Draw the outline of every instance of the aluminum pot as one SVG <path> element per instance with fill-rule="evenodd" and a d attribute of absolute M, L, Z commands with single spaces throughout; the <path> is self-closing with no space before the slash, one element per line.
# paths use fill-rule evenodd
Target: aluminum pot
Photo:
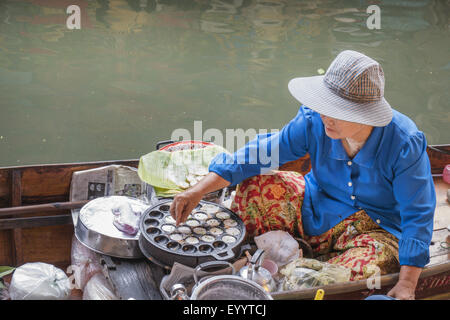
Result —
<path fill-rule="evenodd" d="M 75 236 L 83 245 L 92 250 L 99 253 L 114 257 L 128 259 L 139 259 L 144 257 L 139 247 L 139 241 L 140 231 L 135 235 L 129 235 L 117 229 L 113 224 L 114 216 L 111 210 L 111 204 L 115 200 L 127 200 L 131 205 L 141 207 L 143 211 L 150 206 L 149 205 L 137 199 L 124 196 L 108 196 L 94 199 L 81 208 L 78 220 L 74 232 Z"/>
<path fill-rule="evenodd" d="M 170 299 L 175 300 L 182 300 L 186 299 L 195 300 L 273 300 L 270 294 L 254 281 L 248 280 L 236 275 L 223 275 L 206 277 L 202 278 L 199 282 L 198 277 L 198 273 L 205 268 L 214 267 L 225 265 L 231 267 L 233 271 L 233 274 L 235 273 L 233 265 L 231 263 L 224 261 L 212 261 L 201 264 L 195 269 L 194 274 L 195 285 L 194 285 L 190 298 L 187 294 L 186 289 L 182 284 L 177 284 L 172 287 L 171 292 Z"/>

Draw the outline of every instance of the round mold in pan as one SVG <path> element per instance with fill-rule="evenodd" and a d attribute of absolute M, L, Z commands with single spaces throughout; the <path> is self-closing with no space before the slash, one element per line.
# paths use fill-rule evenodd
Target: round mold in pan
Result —
<path fill-rule="evenodd" d="M 192 214 L 192 218 L 193 218 L 202 222 L 202 223 L 209 219 L 209 218 L 208 214 L 202 211 L 196 211 L 196 212 Z"/>
<path fill-rule="evenodd" d="M 221 241 L 227 244 L 227 245 L 231 245 L 236 242 L 236 236 L 228 235 L 230 234 L 226 234 L 222 236 Z"/>
<path fill-rule="evenodd" d="M 215 218 L 210 218 L 205 221 L 205 224 L 210 227 L 218 227 L 222 226 L 222 222 L 219 219 Z"/>
<path fill-rule="evenodd" d="M 163 233 L 170 234 L 174 232 L 176 230 L 176 226 L 173 224 L 172 224 L 165 223 L 161 225 L 160 228 Z"/>
<path fill-rule="evenodd" d="M 198 249 L 196 245 L 190 244 L 186 244 L 182 246 L 181 250 L 186 253 L 194 253 L 198 251 Z"/>
<path fill-rule="evenodd" d="M 148 217 L 150 218 L 159 219 L 164 216 L 163 212 L 162 212 L 158 210 L 152 210 L 148 213 Z"/>
<path fill-rule="evenodd" d="M 192 228 L 198 227 L 202 225 L 203 224 L 199 221 L 195 219 L 191 218 L 186 221 L 185 222 L 184 224 Z"/>
<path fill-rule="evenodd" d="M 166 223 L 171 224 L 175 224 L 176 222 L 176 220 L 169 214 L 167 215 L 165 215 L 162 220 Z"/>
<path fill-rule="evenodd" d="M 144 220 L 144 225 L 153 227 L 157 227 L 160 223 L 159 220 L 152 218 L 148 218 Z"/>

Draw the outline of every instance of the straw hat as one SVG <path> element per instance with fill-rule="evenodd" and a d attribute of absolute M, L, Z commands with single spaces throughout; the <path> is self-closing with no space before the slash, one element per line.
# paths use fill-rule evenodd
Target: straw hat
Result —
<path fill-rule="evenodd" d="M 384 97 L 384 73 L 379 63 L 361 53 L 349 49 L 340 53 L 331 64 L 324 76 L 301 77 L 292 79 L 288 85 L 289 92 L 299 101 L 307 107 L 319 113 L 329 117 L 379 127 L 386 126 L 392 119 L 393 113 L 391 107 Z"/>

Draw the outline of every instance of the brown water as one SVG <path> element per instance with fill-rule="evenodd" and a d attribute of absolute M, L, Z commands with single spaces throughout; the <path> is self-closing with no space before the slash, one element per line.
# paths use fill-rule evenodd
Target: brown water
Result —
<path fill-rule="evenodd" d="M 292 77 L 317 75 L 320 68 L 325 69 L 341 50 L 350 49 L 363 52 L 381 63 L 386 75 L 385 96 L 394 108 L 410 116 L 425 133 L 430 144 L 450 144 L 450 61 L 449 2 L 437 0 L 402 0 L 376 1 L 381 10 L 381 30 L 368 30 L 366 8 L 375 1 L 328 0 L 315 1 L 197 0 L 108 0 L 0 0 L 0 166 L 135 158 L 154 150 L 157 141 L 169 139 L 174 129 L 183 128 L 193 131 L 193 120 L 203 120 L 203 129 L 250 128 L 280 128 L 296 114 L 299 104 L 288 94 L 287 83 Z M 82 13 L 81 30 L 69 30 L 66 26 L 66 8 L 73 3 L 79 5 Z"/>

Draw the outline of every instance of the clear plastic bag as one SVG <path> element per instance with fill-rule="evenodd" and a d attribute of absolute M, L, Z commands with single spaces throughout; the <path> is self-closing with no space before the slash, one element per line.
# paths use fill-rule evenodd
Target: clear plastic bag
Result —
<path fill-rule="evenodd" d="M 71 291 L 71 284 L 69 279 L 65 273 L 60 269 L 50 264 L 36 262 L 34 263 L 28 263 L 21 266 L 15 270 L 9 287 L 9 295 L 12 300 L 65 300 L 69 298 Z"/>
<path fill-rule="evenodd" d="M 301 256 L 301 251 L 298 242 L 287 232 L 278 230 L 267 232 L 254 238 L 255 243 L 259 249 L 263 249 L 266 253 L 266 258 L 271 260 L 275 262 L 279 267 L 285 265 Z"/>
<path fill-rule="evenodd" d="M 298 290 L 337 283 L 346 282 L 350 280 L 351 273 L 350 269 L 342 266 L 321 262 L 315 259 L 299 258 L 285 266 L 280 272 L 284 277 L 282 280 L 280 289 L 285 291 Z"/>
<path fill-rule="evenodd" d="M 78 241 L 75 235 L 72 240 L 71 259 L 71 265 L 66 272 L 74 274 L 70 278 L 74 278 L 74 285 L 76 289 L 83 290 L 85 286 L 92 276 L 99 272 L 102 272 L 102 267 L 100 263 L 100 256 L 95 252 L 91 250 Z"/>
<path fill-rule="evenodd" d="M 130 235 L 135 235 L 139 230 L 139 223 L 141 214 L 143 210 L 134 210 L 129 202 L 128 203 L 126 198 L 120 200 L 116 200 L 111 210 L 113 211 L 114 217 L 113 224 L 117 229 Z"/>
<path fill-rule="evenodd" d="M 83 296 L 83 300 L 119 300 L 115 293 L 113 288 L 106 278 L 102 273 L 96 273 L 87 283 L 84 289 Z"/>

